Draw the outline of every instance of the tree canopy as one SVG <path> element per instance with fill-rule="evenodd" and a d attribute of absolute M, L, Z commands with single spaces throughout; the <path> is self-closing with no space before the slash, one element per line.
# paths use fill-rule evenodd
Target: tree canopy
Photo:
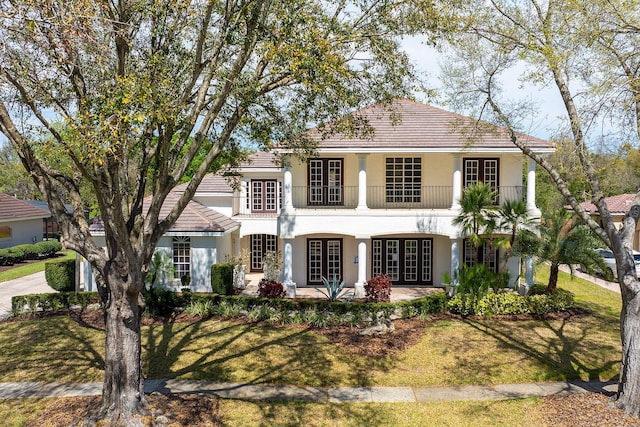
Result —
<path fill-rule="evenodd" d="M 156 243 L 178 218 L 206 173 L 216 167 L 221 155 L 230 163 L 240 160 L 241 148 L 248 143 L 268 150 L 275 141 L 286 141 L 290 148 L 305 150 L 313 148 L 300 135 L 309 125 L 347 126 L 339 118 L 358 107 L 410 94 L 412 70 L 406 55 L 399 50 L 398 37 L 418 30 L 438 28 L 437 11 L 429 1 L 332 1 L 208 0 L 104 1 L 82 0 L 0 0 L 0 131 L 7 137 L 60 224 L 65 244 L 91 262 L 103 297 L 107 319 L 105 375 L 101 416 L 126 424 L 142 408 L 143 397 L 140 364 L 140 318 L 144 303 L 140 295 Z M 83 182 L 91 188 L 104 225 L 106 251 L 95 242 L 83 213 Z M 158 214 L 170 191 L 188 176 L 190 181 L 166 218 Z M 75 212 L 68 214 L 62 202 L 71 202 Z"/>
<path fill-rule="evenodd" d="M 479 116 L 506 127 L 514 144 L 546 171 L 566 202 L 615 255 L 623 303 L 621 316 L 622 360 L 616 405 L 632 416 L 640 416 L 640 355 L 634 343 L 640 339 L 640 282 L 637 276 L 631 250 L 636 227 L 640 214 L 640 192 L 636 197 L 620 229 L 614 223 L 604 201 L 605 189 L 591 151 L 594 141 L 613 140 L 631 143 L 637 150 L 640 118 L 640 52 L 637 48 L 640 37 L 640 9 L 636 1 L 614 0 L 492 0 L 467 2 L 458 9 L 462 24 L 458 32 L 447 40 L 456 59 L 447 66 L 450 100 L 461 109 L 473 110 Z M 523 71 L 520 78 L 533 87 L 553 87 L 560 96 L 564 107 L 567 127 L 561 136 L 566 138 L 576 159 L 573 175 L 582 178 L 592 202 L 597 206 L 601 221 L 595 222 L 579 205 L 582 197 L 563 171 L 547 159 L 532 153 L 520 139 L 517 132 L 525 130 L 531 106 L 512 101 L 502 89 L 504 72 L 517 66 Z"/>

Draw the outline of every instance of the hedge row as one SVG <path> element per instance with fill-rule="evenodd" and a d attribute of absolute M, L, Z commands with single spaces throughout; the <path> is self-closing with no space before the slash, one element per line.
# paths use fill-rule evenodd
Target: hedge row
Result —
<path fill-rule="evenodd" d="M 318 327 L 337 325 L 360 325 L 392 320 L 394 318 L 405 318 L 422 317 L 443 312 L 446 308 L 447 297 L 444 291 L 416 299 L 407 301 L 379 303 L 361 302 L 341 302 L 321 301 L 306 299 L 279 299 L 239 296 L 231 296 L 212 294 L 191 294 L 186 309 L 189 313 L 202 316 L 219 315 L 225 317 L 248 316 L 251 320 L 260 321 L 264 320 L 274 323 L 282 324 L 287 323 L 307 323 L 313 326 Z"/>
<path fill-rule="evenodd" d="M 34 314 L 40 311 L 52 311 L 67 310 L 76 307 L 86 308 L 91 304 L 100 304 L 100 298 L 98 292 L 58 292 L 60 293 L 33 294 L 16 296 L 12 297 L 12 305 L 11 310 L 13 316 L 30 315 Z"/>
<path fill-rule="evenodd" d="M 49 240 L 31 244 L 24 244 L 8 248 L 0 249 L 0 265 L 5 266 L 13 265 L 16 263 L 28 260 L 42 259 L 51 257 L 57 253 L 63 248 L 60 242 L 56 240 Z"/>
<path fill-rule="evenodd" d="M 563 289 L 556 289 L 555 293 L 551 295 L 543 294 L 532 294 L 527 296 L 523 296 L 513 292 L 491 293 L 481 296 L 470 294 L 458 294 L 449 300 L 447 305 L 450 312 L 463 315 L 476 315 L 488 317 L 494 315 L 513 315 L 526 314 L 541 315 L 552 312 L 562 312 L 574 306 L 574 295 L 570 292 Z"/>

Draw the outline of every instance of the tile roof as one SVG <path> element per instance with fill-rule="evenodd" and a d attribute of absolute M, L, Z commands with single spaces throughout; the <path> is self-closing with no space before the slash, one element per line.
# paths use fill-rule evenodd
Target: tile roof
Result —
<path fill-rule="evenodd" d="M 224 232 L 231 231 L 240 225 L 239 223 L 224 215 L 199 203 L 192 200 L 187 205 L 182 213 L 176 222 L 168 231 L 174 233 L 185 232 L 201 232 L 205 233 L 212 232 Z M 167 197 L 160 211 L 160 218 L 165 218 L 179 198 L 178 194 L 171 192 Z M 95 219 L 90 226 L 91 232 L 104 232 L 104 226 L 100 219 Z"/>
<path fill-rule="evenodd" d="M 626 214 L 629 210 L 634 199 L 636 195 L 635 193 L 628 193 L 613 196 L 605 198 L 605 202 L 611 214 Z M 591 214 L 597 214 L 598 212 L 597 207 L 591 202 L 583 202 L 579 204 L 585 211 Z"/>
<path fill-rule="evenodd" d="M 271 152 L 260 151 L 255 153 L 250 156 L 248 161 L 243 162 L 239 167 L 244 170 L 251 169 L 263 169 L 267 168 L 280 169 L 280 166 L 278 162 L 277 156 Z"/>
<path fill-rule="evenodd" d="M 212 173 L 205 175 L 205 176 L 198 187 L 197 192 L 200 193 L 233 193 L 233 189 L 225 177 Z M 188 184 L 188 182 L 179 185 L 175 187 L 173 191 L 179 193 L 185 190 Z"/>
<path fill-rule="evenodd" d="M 380 104 L 365 108 L 354 113 L 358 117 L 364 118 L 373 129 L 373 133 L 365 138 L 337 133 L 321 141 L 319 129 L 315 128 L 310 130 L 310 136 L 319 140 L 319 150 L 330 149 L 347 149 L 377 151 L 392 151 L 396 149 L 419 149 L 427 151 L 459 151 L 463 149 L 471 151 L 503 151 L 507 149 L 518 150 L 509 138 L 506 129 L 483 122 L 486 131 L 473 137 L 469 136 L 470 130 L 478 122 L 474 119 L 463 116 L 438 108 L 409 100 L 398 100 L 393 102 L 394 109 L 390 111 L 388 106 Z M 536 151 L 554 151 L 554 143 L 528 135 L 518 134 L 519 138 Z"/>
<path fill-rule="evenodd" d="M 39 218 L 46 218 L 50 216 L 49 211 L 34 206 L 24 201 L 4 193 L 0 193 L 0 221 L 5 222 Z"/>

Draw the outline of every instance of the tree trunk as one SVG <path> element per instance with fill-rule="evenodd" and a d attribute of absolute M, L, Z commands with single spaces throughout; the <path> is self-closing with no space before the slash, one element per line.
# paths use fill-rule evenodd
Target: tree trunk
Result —
<path fill-rule="evenodd" d="M 135 416 L 144 413 L 145 402 L 143 388 L 141 357 L 141 318 L 143 310 L 142 297 L 139 291 L 126 293 L 127 283 L 116 283 L 110 282 L 111 291 L 109 300 L 105 309 L 106 344 L 105 351 L 105 377 L 102 395 L 102 404 L 98 418 L 110 420 L 111 425 L 136 425 Z"/>
<path fill-rule="evenodd" d="M 640 282 L 631 274 L 624 274 L 624 280 L 632 280 L 630 285 L 621 285 L 621 290 L 623 302 L 620 321 L 622 348 L 622 356 L 618 386 L 618 390 L 614 398 L 613 405 L 627 414 L 634 417 L 640 417 L 640 381 L 640 295 L 637 291 L 640 287 Z"/>
<path fill-rule="evenodd" d="M 547 287 L 547 294 L 551 295 L 555 293 L 557 285 L 558 278 L 559 272 L 559 264 L 553 263 L 552 263 L 550 267 L 550 272 L 549 279 Z"/>

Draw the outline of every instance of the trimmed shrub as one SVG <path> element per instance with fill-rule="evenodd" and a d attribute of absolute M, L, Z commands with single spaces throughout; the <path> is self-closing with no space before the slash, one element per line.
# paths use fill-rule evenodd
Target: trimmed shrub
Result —
<path fill-rule="evenodd" d="M 38 258 L 38 253 L 36 244 L 23 244 L 9 248 L 15 251 L 20 251 L 22 254 L 22 260 L 34 260 Z"/>
<path fill-rule="evenodd" d="M 263 278 L 260 281 L 258 285 L 258 293 L 259 297 L 264 298 L 283 298 L 286 296 L 286 292 L 282 283 L 281 283 Z"/>
<path fill-rule="evenodd" d="M 152 315 L 167 317 L 171 316 L 176 308 L 185 306 L 182 295 L 172 291 L 159 288 L 150 288 L 152 289 L 143 291 L 145 303 L 145 311 Z"/>
<path fill-rule="evenodd" d="M 0 265 L 5 266 L 10 266 L 15 264 L 15 263 L 20 261 L 15 255 L 15 254 L 8 249 L 0 249 Z"/>
<path fill-rule="evenodd" d="M 24 257 L 24 252 L 19 246 L 15 246 L 13 247 L 7 248 L 7 249 L 11 255 L 15 258 L 15 262 L 19 262 L 23 261 Z"/>
<path fill-rule="evenodd" d="M 529 314 L 538 315 L 543 315 L 552 312 L 562 312 L 574 306 L 574 297 L 571 292 L 564 290 L 558 289 L 556 294 L 552 295 L 541 294 L 526 296 L 522 296 L 512 292 L 492 293 L 482 296 L 471 294 L 457 294 L 448 301 L 447 306 L 450 312 L 462 315 L 477 315 L 481 316 Z"/>
<path fill-rule="evenodd" d="M 73 291 L 75 288 L 75 260 L 61 260 L 57 261 L 50 261 L 45 263 L 45 277 L 48 285 L 52 288 L 58 291 Z"/>
<path fill-rule="evenodd" d="M 84 310 L 91 304 L 100 304 L 100 298 L 98 292 L 58 292 L 60 293 L 36 294 L 22 295 L 12 297 L 12 304 L 11 311 L 13 316 L 18 316 L 26 314 L 34 314 L 41 310 L 67 310 L 78 306 Z"/>
<path fill-rule="evenodd" d="M 222 295 L 234 295 L 233 274 L 234 263 L 219 263 L 211 266 L 211 286 L 213 292 Z"/>
<path fill-rule="evenodd" d="M 391 282 L 387 275 L 377 275 L 368 280 L 364 286 L 365 290 L 365 296 L 368 301 L 375 302 L 390 302 Z"/>

